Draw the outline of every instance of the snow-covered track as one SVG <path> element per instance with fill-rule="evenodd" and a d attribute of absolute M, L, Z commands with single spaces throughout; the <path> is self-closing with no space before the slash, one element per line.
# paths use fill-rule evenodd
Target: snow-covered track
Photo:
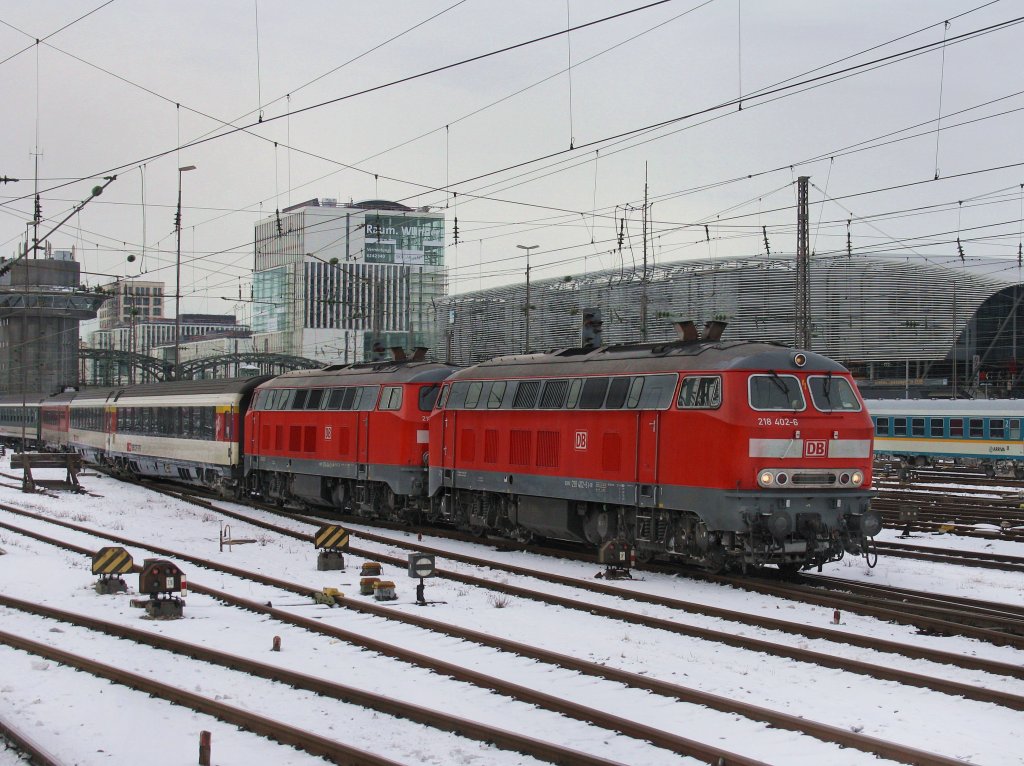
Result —
<path fill-rule="evenodd" d="M 398 620 L 534 658 L 550 664 L 636 686 L 679 699 L 765 722 L 774 727 L 797 731 L 815 738 L 864 751 L 899 762 L 935 766 L 962 766 L 962 761 L 866 736 L 844 729 L 710 694 L 584 661 L 477 632 L 450 626 L 430 619 L 400 613 L 359 600 L 340 598 L 339 606 Z M 716 746 L 697 743 L 621 719 L 591 707 L 574 706 L 531 689 L 516 688 L 504 681 L 367 638 L 346 630 L 198 584 L 193 578 L 189 585 L 191 590 L 261 614 L 432 669 L 437 672 L 484 686 L 533 704 L 546 706 L 573 717 L 580 716 L 598 726 L 650 741 L 654 744 L 715 764 L 754 764 L 758 761 L 724 751 Z M 227 566 L 72 524 L 22 512 L 25 516 L 112 540 L 120 544 L 140 547 L 295 593 L 310 593 L 308 587 Z M 1001 698 L 1024 710 L 1024 698 L 981 690 L 989 703 Z M 29 536 L 88 555 L 91 551 L 27 530 Z M 954 684 L 957 690 L 949 692 L 963 697 L 970 686 Z M 0 527 L 18 530 L 14 525 L 0 523 Z"/>

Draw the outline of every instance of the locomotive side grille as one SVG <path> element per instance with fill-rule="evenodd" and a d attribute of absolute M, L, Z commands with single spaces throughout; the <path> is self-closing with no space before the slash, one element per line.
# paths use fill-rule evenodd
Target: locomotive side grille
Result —
<path fill-rule="evenodd" d="M 512 430 L 510 434 L 510 463 L 513 465 L 526 466 L 530 465 L 531 447 L 531 432 L 523 430 Z"/>
<path fill-rule="evenodd" d="M 484 436 L 484 462 L 492 464 L 497 463 L 498 459 L 498 431 L 495 429 L 486 429 Z"/>
<path fill-rule="evenodd" d="M 559 463 L 560 439 L 560 432 L 554 431 L 539 431 L 537 435 L 537 465 L 541 467 L 557 467 Z"/>

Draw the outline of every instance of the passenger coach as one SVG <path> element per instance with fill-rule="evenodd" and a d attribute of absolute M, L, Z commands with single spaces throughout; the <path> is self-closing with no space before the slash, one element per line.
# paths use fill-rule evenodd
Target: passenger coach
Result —
<path fill-rule="evenodd" d="M 866 404 L 873 418 L 875 430 L 875 454 L 881 457 L 891 457 L 900 461 L 903 474 L 913 468 L 932 465 L 938 460 L 951 460 L 962 465 L 982 468 L 991 476 L 997 475 L 1024 478 L 1024 441 L 1022 431 L 1024 420 L 1024 402 L 1015 399 L 999 400 L 868 400 Z"/>
<path fill-rule="evenodd" d="M 162 477 L 203 485 L 225 493 L 232 493 L 242 486 L 244 413 L 257 386 L 268 377 L 186 381 L 144 385 L 119 389 L 102 401 L 103 416 L 97 410 L 100 398 L 72 402 L 95 425 L 94 417 L 101 416 L 100 425 L 106 429 L 102 460 L 115 469 L 130 475 Z M 91 430 L 83 429 L 91 437 Z"/>

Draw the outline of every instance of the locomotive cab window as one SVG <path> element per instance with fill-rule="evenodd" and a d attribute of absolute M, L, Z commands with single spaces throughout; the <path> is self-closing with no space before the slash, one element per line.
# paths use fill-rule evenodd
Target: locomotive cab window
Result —
<path fill-rule="evenodd" d="M 587 378 L 583 384 L 579 405 L 580 409 L 601 409 L 609 384 L 609 378 L 602 377 L 598 378 Z"/>
<path fill-rule="evenodd" d="M 808 378 L 808 386 L 814 406 L 819 410 L 826 412 L 839 410 L 846 411 L 861 411 L 861 405 L 853 388 L 846 378 L 830 375 L 812 376 Z"/>
<path fill-rule="evenodd" d="M 626 398 L 629 388 L 631 379 L 627 377 L 616 377 L 611 380 L 605 404 L 606 409 L 621 409 L 625 403 Z"/>
<path fill-rule="evenodd" d="M 380 399 L 379 409 L 383 411 L 399 410 L 402 405 L 402 386 L 384 386 Z"/>
<path fill-rule="evenodd" d="M 421 412 L 429 412 L 434 408 L 440 389 L 439 385 L 427 385 L 419 389 L 418 396 L 418 407 Z"/>
<path fill-rule="evenodd" d="M 749 384 L 749 402 L 752 409 L 757 410 L 776 410 L 803 411 L 806 407 L 799 379 L 791 375 L 780 375 L 776 373 L 750 375 Z"/>
<path fill-rule="evenodd" d="M 478 381 L 474 381 L 469 384 L 465 398 L 464 407 L 468 409 L 474 409 L 477 407 L 482 391 L 482 383 Z"/>
<path fill-rule="evenodd" d="M 504 381 L 493 381 L 488 392 L 487 399 L 487 409 L 497 409 L 501 407 L 503 398 L 508 384 Z"/>
<path fill-rule="evenodd" d="M 721 376 L 690 376 L 684 377 L 677 402 L 677 407 L 681 409 L 686 408 L 706 408 L 711 409 L 721 407 Z"/>

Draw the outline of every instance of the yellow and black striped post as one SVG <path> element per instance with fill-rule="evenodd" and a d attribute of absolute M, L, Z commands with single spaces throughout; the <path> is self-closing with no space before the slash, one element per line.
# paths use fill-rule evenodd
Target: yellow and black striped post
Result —
<path fill-rule="evenodd" d="M 104 595 L 114 594 L 127 591 L 127 586 L 121 576 L 134 570 L 134 563 L 131 555 L 122 547 L 104 547 L 94 554 L 92 560 L 92 573 L 101 577 L 94 586 L 97 593 Z"/>
<path fill-rule="evenodd" d="M 344 550 L 348 548 L 349 538 L 348 532 L 342 527 L 338 525 L 324 525 L 318 531 L 315 536 L 314 543 L 316 548 L 321 548 L 331 550 Z"/>
<path fill-rule="evenodd" d="M 336 570 L 344 570 L 344 559 L 342 551 L 348 548 L 349 536 L 348 531 L 338 525 L 324 525 L 317 532 L 313 540 L 315 548 L 322 549 L 319 554 L 317 567 L 319 571 Z"/>

